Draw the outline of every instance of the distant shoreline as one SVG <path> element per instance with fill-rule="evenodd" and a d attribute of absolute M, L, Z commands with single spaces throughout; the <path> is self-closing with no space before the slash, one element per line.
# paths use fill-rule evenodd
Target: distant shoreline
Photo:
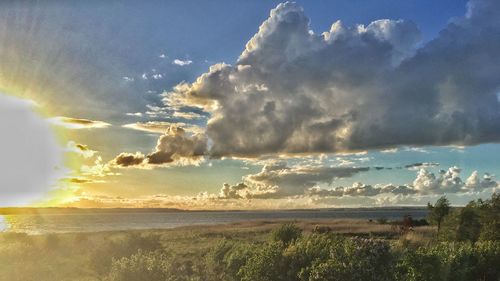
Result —
<path fill-rule="evenodd" d="M 50 207 L 43 207 L 39 208 L 35 207 L 8 207 L 0 208 L 0 215 L 25 215 L 48 214 L 69 214 L 73 213 L 77 214 L 94 213 L 154 213 L 174 213 L 185 212 L 189 213 L 210 212 L 275 212 L 311 212 L 334 211 L 352 210 L 361 211 L 397 210 L 417 210 L 426 209 L 425 206 L 390 206 L 386 207 L 352 207 L 330 208 L 298 209 L 249 209 L 227 210 L 188 210 L 173 208 L 94 208 Z"/>

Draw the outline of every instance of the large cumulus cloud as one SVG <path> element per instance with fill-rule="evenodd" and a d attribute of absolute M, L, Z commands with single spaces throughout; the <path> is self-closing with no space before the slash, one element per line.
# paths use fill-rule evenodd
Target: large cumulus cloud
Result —
<path fill-rule="evenodd" d="M 243 182 L 234 185 L 224 184 L 219 195 L 218 199 L 272 199 L 300 197 L 313 197 L 317 198 L 332 197 L 375 197 L 380 195 L 397 196 L 423 196 L 462 193 L 471 193 L 496 190 L 500 184 L 487 172 L 481 176 L 478 171 L 473 171 L 465 181 L 461 179 L 461 169 L 455 166 L 445 170 L 440 170 L 437 174 L 423 168 L 418 171 L 413 182 L 401 185 L 383 184 L 371 185 L 355 182 L 350 186 L 337 186 L 330 188 L 323 188 L 324 184 L 332 186 L 335 179 L 351 177 L 361 172 L 369 171 L 369 167 L 341 167 L 303 166 L 289 167 L 283 163 L 278 163 L 264 166 L 261 172 L 243 177 Z"/>
<path fill-rule="evenodd" d="M 164 95 L 165 105 L 178 109 L 196 106 L 202 108 L 211 115 L 205 132 L 212 144 L 208 153 L 213 156 L 258 156 L 264 154 L 334 152 L 389 148 L 401 145 L 468 145 L 500 141 L 500 112 L 497 94 L 500 89 L 500 13 L 493 12 L 500 9 L 500 2 L 491 0 L 474 0 L 469 3 L 467 15 L 451 23 L 432 41 L 417 49 L 420 33 L 414 23 L 402 20 L 379 20 L 368 25 L 346 26 L 340 21 L 335 22 L 329 31 L 317 34 L 310 30 L 309 21 L 300 7 L 293 3 L 285 3 L 272 10 L 269 17 L 250 40 L 234 65 L 216 64 L 193 83 L 182 83 Z"/>

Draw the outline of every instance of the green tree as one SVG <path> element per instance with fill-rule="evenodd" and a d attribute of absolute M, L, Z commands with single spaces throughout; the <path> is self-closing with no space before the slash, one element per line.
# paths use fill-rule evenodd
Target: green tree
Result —
<path fill-rule="evenodd" d="M 451 207 L 450 209 L 450 204 L 448 199 L 444 196 L 443 196 L 438 199 L 434 205 L 430 204 L 430 202 L 428 203 L 429 215 L 429 220 L 437 224 L 438 229 L 438 233 L 440 231 L 442 220 L 449 214 Z"/>
<path fill-rule="evenodd" d="M 474 242 L 478 240 L 481 230 L 480 216 L 478 214 L 478 209 L 476 206 L 475 202 L 471 202 L 465 207 L 460 211 L 459 219 L 456 236 L 457 240 L 462 241 L 472 241 Z"/>
<path fill-rule="evenodd" d="M 480 240 L 499 241 L 500 239 L 500 193 L 494 193 L 491 198 L 483 202 L 484 201 L 477 200 L 481 203 L 479 210 L 481 225 L 481 229 Z"/>

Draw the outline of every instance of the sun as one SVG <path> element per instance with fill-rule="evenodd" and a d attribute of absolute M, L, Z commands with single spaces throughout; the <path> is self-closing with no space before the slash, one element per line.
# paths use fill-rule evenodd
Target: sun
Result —
<path fill-rule="evenodd" d="M 37 104 L 33 101 L 6 95 L 0 93 L 0 125 L 1 139 L 0 154 L 2 158 L 0 162 L 0 206 L 26 206 L 42 198 L 45 194 L 56 186 L 58 180 L 64 173 L 64 152 L 53 129 L 48 121 L 41 115 L 37 113 Z"/>

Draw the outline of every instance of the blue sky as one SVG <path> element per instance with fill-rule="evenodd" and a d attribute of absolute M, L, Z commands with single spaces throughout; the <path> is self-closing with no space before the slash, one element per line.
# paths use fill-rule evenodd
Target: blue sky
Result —
<path fill-rule="evenodd" d="M 283 5 L 278 1 L 139 1 L 78 2 L 42 1 L 37 3 L 3 2 L 0 14 L 4 43 L 0 50 L 0 84 L 3 94 L 36 102 L 35 111 L 52 126 L 65 158 L 37 184 L 30 183 L 2 193 L 6 199 L 1 205 L 22 205 L 30 203 L 79 206 L 156 205 L 186 208 L 217 208 L 318 207 L 348 205 L 422 204 L 445 193 L 461 204 L 473 198 L 490 194 L 496 186 L 493 175 L 499 172 L 496 157 L 500 151 L 496 129 L 498 105 L 491 102 L 492 91 L 500 89 L 500 80 L 492 78 L 498 69 L 488 64 L 499 59 L 487 46 L 490 40 L 495 47 L 498 27 L 486 10 L 497 5 L 487 0 L 473 0 L 471 16 L 466 18 L 467 1 L 377 1 L 358 0 L 354 1 L 299 1 Z M 312 193 L 317 189 L 331 190 L 341 186 L 347 189 L 326 199 Z M 24 126 L 22 115 L 8 115 L 7 130 Z M 411 189 L 407 193 L 385 188 L 391 184 Z M 483 29 L 490 32 L 477 38 L 470 34 Z M 5 150 L 19 150 L 11 143 L 1 143 Z M 423 187 L 417 180 L 422 168 L 430 174 L 422 174 Z M 293 198 L 300 198 L 300 206 L 286 203 Z M 480 42 L 470 48 L 460 42 Z M 464 74 L 471 65 L 477 70 L 471 74 Z M 20 177 L 25 171 L 20 167 L 15 168 Z M 338 29 L 329 29 L 339 19 Z M 48 185 L 56 173 L 59 179 Z M 300 30 L 307 22 L 309 31 Z M 363 185 L 355 189 L 356 181 Z"/>

